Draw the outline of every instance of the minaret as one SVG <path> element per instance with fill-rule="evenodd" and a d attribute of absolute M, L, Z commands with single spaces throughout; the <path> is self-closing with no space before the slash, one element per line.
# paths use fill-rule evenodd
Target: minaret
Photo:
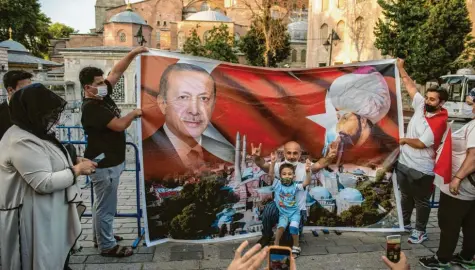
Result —
<path fill-rule="evenodd" d="M 235 164 L 234 177 L 235 177 L 234 181 L 237 181 L 235 182 L 240 183 L 242 179 L 242 176 L 240 166 L 240 156 L 239 158 L 240 150 L 240 136 L 239 132 L 237 132 L 236 139 L 235 159 Z"/>
<path fill-rule="evenodd" d="M 240 168 L 242 173 L 243 173 L 246 168 L 247 167 L 246 162 L 246 135 L 244 135 L 243 138 L 243 142 L 242 157 L 241 168 Z"/>

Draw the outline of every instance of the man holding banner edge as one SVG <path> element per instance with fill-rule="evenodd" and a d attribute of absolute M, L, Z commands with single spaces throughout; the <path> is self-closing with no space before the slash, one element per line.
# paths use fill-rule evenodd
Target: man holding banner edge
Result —
<path fill-rule="evenodd" d="M 434 174 L 436 151 L 440 144 L 447 127 L 448 114 L 446 110 L 442 107 L 448 98 L 448 94 L 446 90 L 442 88 L 428 88 L 425 99 L 417 90 L 416 85 L 404 69 L 404 60 L 398 59 L 397 64 L 403 83 L 407 90 L 412 100 L 412 106 L 414 109 L 414 114 L 408 125 L 405 138 L 400 139 L 401 150 L 400 155 L 396 169 L 397 179 L 401 193 L 401 205 L 405 230 L 412 232 L 407 242 L 415 244 L 419 244 L 428 239 L 426 232 L 426 227 L 430 213 L 430 198 L 433 192 Z M 416 227 L 413 229 L 411 225 L 411 217 L 414 206 L 416 209 Z"/>

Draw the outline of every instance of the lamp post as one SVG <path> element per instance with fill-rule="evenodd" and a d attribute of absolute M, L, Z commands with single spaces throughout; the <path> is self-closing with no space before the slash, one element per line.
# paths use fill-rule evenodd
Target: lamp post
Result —
<path fill-rule="evenodd" d="M 328 51 L 329 48 L 329 57 L 328 66 L 331 66 L 332 54 L 333 44 L 335 41 L 335 45 L 337 41 L 341 40 L 337 33 L 332 28 L 332 32 L 329 36 L 325 43 L 323 44 L 327 51 Z"/>
<path fill-rule="evenodd" d="M 136 36 L 133 37 L 137 38 L 138 45 L 139 43 L 141 47 L 142 45 L 143 47 L 143 44 L 147 42 L 144 37 L 142 31 L 142 27 L 141 25 L 138 31 Z"/>

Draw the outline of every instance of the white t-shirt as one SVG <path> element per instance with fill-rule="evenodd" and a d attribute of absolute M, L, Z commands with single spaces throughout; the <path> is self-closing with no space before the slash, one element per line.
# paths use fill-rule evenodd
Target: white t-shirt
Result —
<path fill-rule="evenodd" d="M 472 121 L 463 126 L 463 127 L 452 134 L 452 177 L 456 174 L 466 157 L 466 151 L 470 148 L 475 147 L 475 120 Z M 464 179 L 461 183 L 459 192 L 461 193 L 456 196 L 452 195 L 449 190 L 449 184 L 443 185 L 440 186 L 440 190 L 446 194 L 455 198 L 463 200 L 475 200 L 475 188 L 468 179 Z"/>
<path fill-rule="evenodd" d="M 399 159 L 400 163 L 408 167 L 428 175 L 434 175 L 433 171 L 435 162 L 435 152 L 432 146 L 434 145 L 434 135 L 425 117 L 424 111 L 425 99 L 420 93 L 416 93 L 413 99 L 412 105 L 414 109 L 414 114 L 408 125 L 405 138 L 418 139 L 427 147 L 423 149 L 416 149 L 406 144 L 401 147 L 401 151 Z"/>
<path fill-rule="evenodd" d="M 295 179 L 296 183 L 301 184 L 305 181 L 306 175 L 306 164 L 304 163 L 299 162 L 296 167 L 295 175 Z M 306 210 L 306 201 L 308 192 L 306 188 L 303 190 L 299 190 L 296 195 L 298 204 L 300 210 Z M 285 161 L 283 162 L 278 162 L 275 164 L 274 173 L 276 178 L 280 179 L 279 169 L 282 164 L 286 163 Z"/>

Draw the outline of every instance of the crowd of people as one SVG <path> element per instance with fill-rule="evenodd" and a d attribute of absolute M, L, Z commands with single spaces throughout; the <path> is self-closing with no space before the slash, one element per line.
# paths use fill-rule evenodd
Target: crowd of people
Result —
<path fill-rule="evenodd" d="M 112 89 L 136 56 L 148 50 L 144 46 L 133 50 L 117 63 L 105 79 L 103 70 L 89 66 L 81 70 L 79 78 L 84 95 L 81 122 L 88 137 L 88 143 L 83 157 L 77 157 L 74 148 L 63 146 L 56 136 L 55 129 L 66 106 L 66 101 L 41 84 L 32 82 L 32 75 L 24 71 L 8 71 L 2 79 L 8 94 L 7 101 L 0 105 L 0 219 L 0 242 L 2 269 L 69 269 L 69 258 L 78 248 L 77 240 L 81 234 L 81 216 L 85 210 L 77 180 L 78 176 L 89 175 L 94 185 L 95 201 L 93 208 L 93 241 L 102 256 L 115 257 L 127 257 L 133 254 L 132 247 L 118 245 L 122 238 L 114 233 L 113 222 L 117 207 L 117 193 L 121 175 L 125 166 L 125 131 L 142 113 L 140 109 L 133 110 L 124 116 L 111 97 Z M 433 189 L 437 153 L 447 128 L 448 113 L 443 107 L 448 98 L 447 91 L 440 87 L 427 89 L 425 98 L 418 92 L 415 84 L 404 69 L 404 60 L 398 59 L 397 66 L 402 80 L 412 100 L 414 114 L 409 123 L 406 135 L 400 139 L 401 152 L 395 169 L 400 190 L 404 227 L 410 233 L 408 243 L 420 244 L 429 239 L 426 230 L 430 212 L 430 199 Z M 238 249 L 228 269 L 259 269 L 269 253 L 268 245 L 273 237 L 273 228 L 278 225 L 274 244 L 278 245 L 286 227 L 290 225 L 293 244 L 292 251 L 296 257 L 300 254 L 298 237 L 302 230 L 306 214 L 305 202 L 311 174 L 329 165 L 336 154 L 336 147 L 329 147 L 327 155 L 314 164 L 300 162 L 301 151 L 299 143 L 289 142 L 284 145 L 285 162 L 277 162 L 273 153 L 269 164 L 260 156 L 261 148 L 252 146 L 252 156 L 259 167 L 271 175 L 276 199 L 266 205 L 263 214 L 263 235 L 258 244 L 242 256 L 242 252 L 248 243 L 244 242 Z M 441 191 L 438 213 L 440 231 L 440 244 L 435 256 L 420 258 L 420 264 L 428 268 L 445 269 L 456 263 L 467 269 L 475 269 L 475 142 L 475 119 L 452 134 L 452 180 L 439 186 Z M 382 258 L 391 269 L 408 269 L 406 256 L 402 252 L 400 263 L 394 263 Z M 168 71 L 171 75 L 186 72 L 203 72 L 184 65 L 177 65 Z M 161 109 L 163 113 L 173 116 L 166 101 L 169 97 L 165 91 L 162 95 Z M 463 234 L 462 251 L 454 255 L 461 229 Z M 202 121 L 198 134 L 208 127 L 208 121 Z M 410 223 L 414 207 L 416 211 L 415 227 Z M 215 94 L 214 82 L 208 81 L 210 93 Z M 174 128 L 172 119 L 164 129 Z M 292 257 L 290 269 L 296 269 L 295 261 Z M 473 89 L 469 97 L 475 96 Z"/>

